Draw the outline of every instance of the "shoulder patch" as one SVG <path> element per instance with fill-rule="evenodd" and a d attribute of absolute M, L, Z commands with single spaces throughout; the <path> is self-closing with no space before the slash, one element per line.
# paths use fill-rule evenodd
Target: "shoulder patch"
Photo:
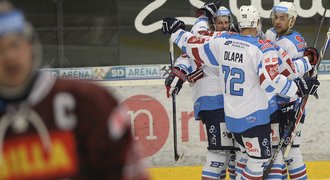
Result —
<path fill-rule="evenodd" d="M 300 36 L 296 35 L 295 38 L 298 42 L 303 42 L 302 38 Z"/>
<path fill-rule="evenodd" d="M 273 47 L 274 46 L 270 43 L 267 42 L 263 44 L 260 48 L 260 50 L 265 51 L 265 50 Z"/>

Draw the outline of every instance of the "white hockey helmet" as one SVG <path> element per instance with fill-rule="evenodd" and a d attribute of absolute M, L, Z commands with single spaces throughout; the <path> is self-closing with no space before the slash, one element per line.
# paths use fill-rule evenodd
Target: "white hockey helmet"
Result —
<path fill-rule="evenodd" d="M 274 15 L 274 13 L 279 12 L 288 14 L 289 18 L 291 18 L 296 19 L 297 15 L 297 11 L 295 6 L 294 3 L 290 2 L 287 2 L 283 1 L 281 2 L 277 5 L 273 7 L 272 11 L 272 15 Z"/>
<path fill-rule="evenodd" d="M 239 14 L 237 18 L 237 19 L 239 26 L 240 29 L 245 28 L 260 28 L 261 24 L 261 17 L 260 13 L 255 7 L 251 5 L 249 6 L 244 5 L 240 7 Z"/>

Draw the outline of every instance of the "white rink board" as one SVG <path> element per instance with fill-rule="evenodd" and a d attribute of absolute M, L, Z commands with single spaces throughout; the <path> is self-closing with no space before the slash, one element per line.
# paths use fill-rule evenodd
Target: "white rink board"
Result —
<path fill-rule="evenodd" d="M 165 97 L 165 88 L 163 85 L 163 80 L 136 80 L 134 81 L 104 81 L 99 83 L 107 87 L 118 96 L 123 101 L 130 97 L 138 95 L 143 97 L 130 98 L 130 103 L 133 108 L 130 108 L 130 113 L 131 121 L 135 127 L 133 131 L 142 143 L 148 154 L 149 152 L 148 160 L 151 166 L 174 166 L 197 165 L 202 165 L 205 159 L 207 144 L 200 130 L 200 124 L 191 117 L 192 111 L 191 87 L 185 85 L 177 98 L 177 118 L 178 140 L 178 148 L 180 156 L 184 152 L 183 159 L 178 162 L 174 162 L 173 157 L 172 119 L 172 100 Z M 328 94 L 330 87 L 329 75 L 320 75 L 321 83 L 319 90 L 319 95 L 320 99 L 317 100 L 310 96 L 307 106 L 307 118 L 304 125 L 302 149 L 303 155 L 306 161 L 330 160 L 330 150 L 329 146 L 330 132 L 330 101 Z M 167 113 L 162 113 L 159 107 L 163 107 Z"/>

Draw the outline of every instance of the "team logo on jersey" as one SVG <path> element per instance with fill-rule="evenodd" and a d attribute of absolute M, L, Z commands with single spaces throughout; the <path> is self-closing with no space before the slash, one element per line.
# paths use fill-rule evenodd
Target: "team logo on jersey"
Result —
<path fill-rule="evenodd" d="M 263 52 L 264 51 L 268 49 L 273 47 L 272 44 L 268 43 L 264 43 L 264 45 L 260 48 Z"/>
<path fill-rule="evenodd" d="M 260 39 L 258 41 L 259 44 L 263 44 L 267 42 L 266 40 Z"/>
<path fill-rule="evenodd" d="M 77 171 L 78 166 L 77 165 L 76 144 L 72 133 L 68 132 L 50 132 L 51 142 L 51 147 L 49 151 L 46 151 L 38 135 L 36 134 L 23 136 L 10 140 L 5 140 L 4 153 L 0 166 L 0 179 L 50 179 L 73 176 Z"/>
<path fill-rule="evenodd" d="M 233 42 L 229 40 L 225 42 L 224 45 L 229 45 Z"/>
<path fill-rule="evenodd" d="M 296 40 L 302 43 L 303 41 L 301 37 L 297 35 L 295 37 Z"/>
<path fill-rule="evenodd" d="M 279 74 L 278 71 L 279 65 L 277 64 L 269 64 L 271 65 L 266 65 L 265 67 L 267 71 L 269 76 L 270 76 L 271 80 L 272 80 Z"/>
<path fill-rule="evenodd" d="M 298 45 L 297 43 L 297 48 L 300 50 L 306 48 L 306 44 L 304 43 L 299 43 Z"/>

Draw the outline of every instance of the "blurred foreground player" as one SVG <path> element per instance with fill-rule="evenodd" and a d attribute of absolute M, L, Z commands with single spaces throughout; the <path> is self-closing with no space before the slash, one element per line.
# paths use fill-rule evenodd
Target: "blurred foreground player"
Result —
<path fill-rule="evenodd" d="M 11 4 L 6 1 L 0 1 L 0 139 L 0 179 L 114 179 L 149 179 L 142 165 L 139 150 L 133 140 L 125 110 L 119 106 L 115 98 L 104 89 L 95 85 L 74 81 L 53 79 L 48 76 L 37 71 L 41 61 L 41 48 L 31 25 L 25 21 L 24 16 L 21 11 L 14 9 Z"/>

